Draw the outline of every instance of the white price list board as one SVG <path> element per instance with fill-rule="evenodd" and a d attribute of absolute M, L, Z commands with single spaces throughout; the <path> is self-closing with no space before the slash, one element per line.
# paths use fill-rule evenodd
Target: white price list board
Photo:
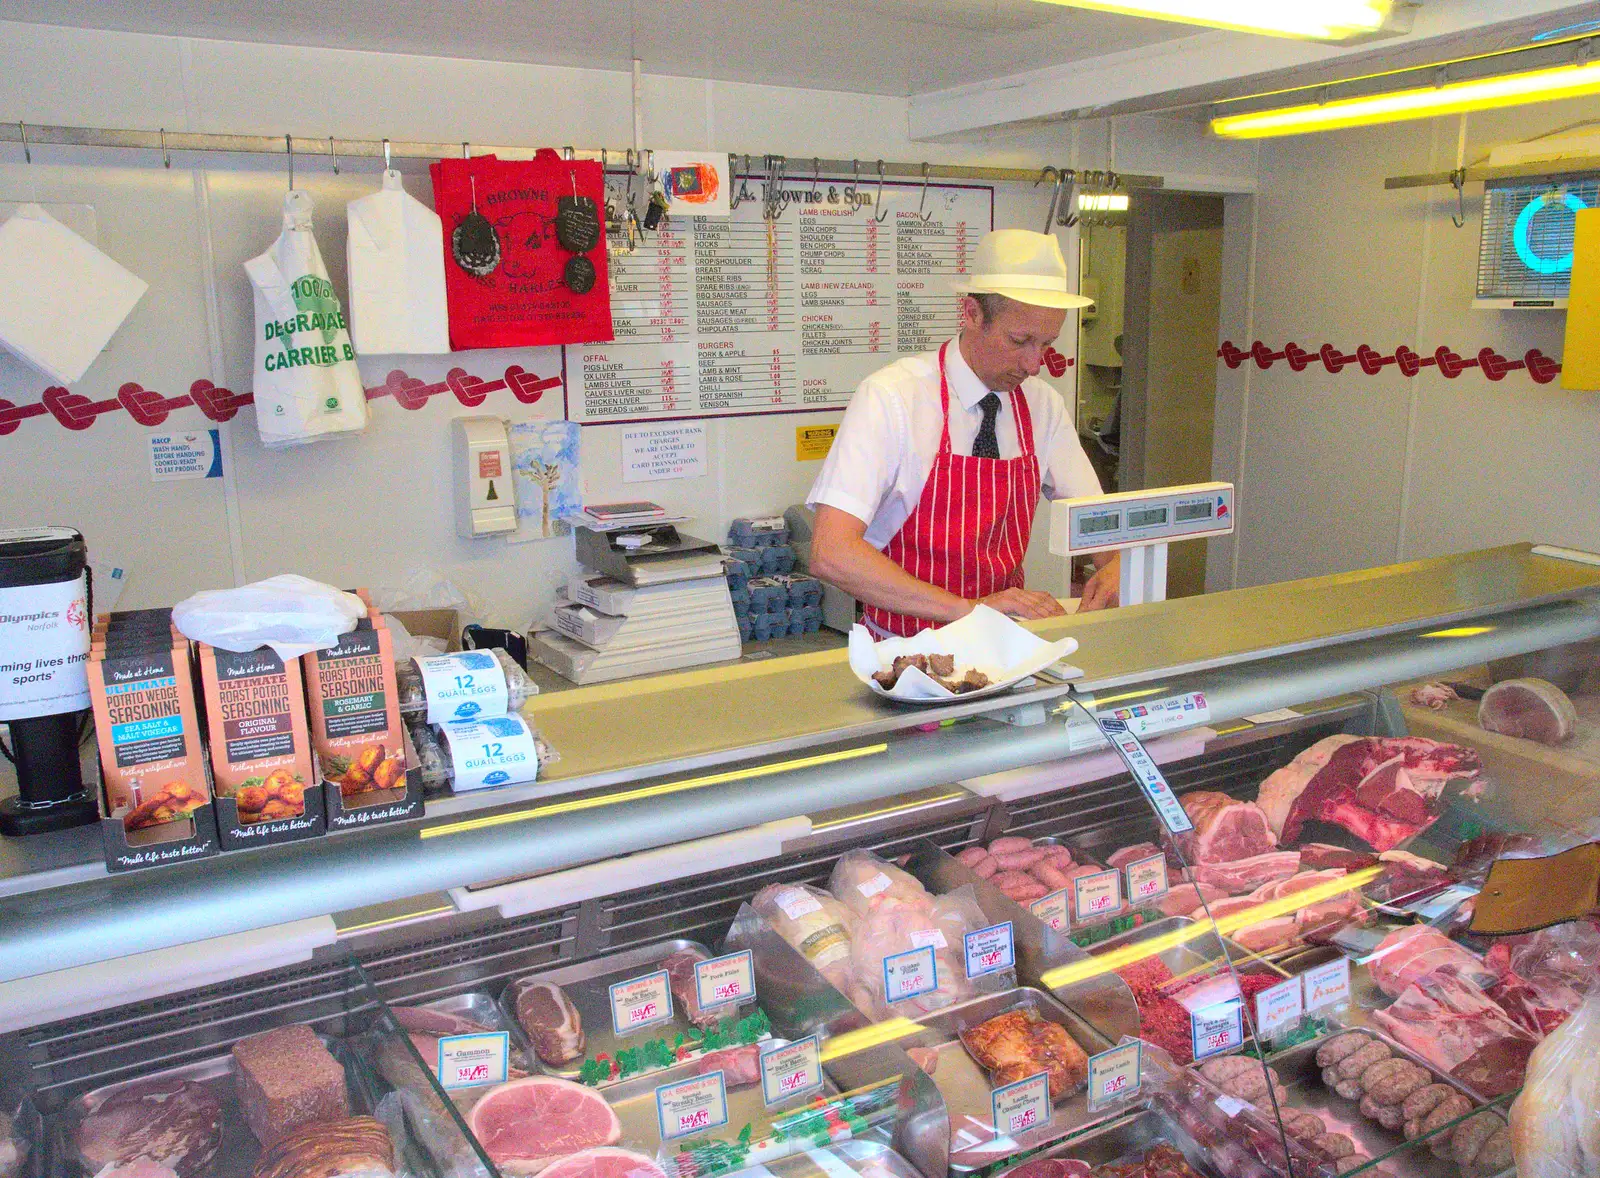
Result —
<path fill-rule="evenodd" d="M 745 202 L 727 218 L 674 218 L 630 255 L 611 249 L 613 342 L 569 347 L 569 419 L 586 424 L 843 409 L 862 378 L 902 356 L 934 350 L 959 329 L 959 297 L 949 290 L 950 279 L 968 272 L 978 240 L 993 225 L 993 189 L 980 186 L 930 185 L 926 195 L 926 222 L 917 214 L 922 185 L 889 183 L 884 190 L 885 219 L 877 221 L 875 205 L 853 203 L 850 184 L 820 185 L 812 201 L 810 184 L 789 186 L 782 217 L 767 220 L 760 200 Z M 876 195 L 876 182 L 860 187 L 866 198 Z"/>

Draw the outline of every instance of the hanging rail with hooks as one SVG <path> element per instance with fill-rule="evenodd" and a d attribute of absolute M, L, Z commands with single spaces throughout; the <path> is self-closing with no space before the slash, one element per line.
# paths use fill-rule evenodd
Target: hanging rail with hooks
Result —
<path fill-rule="evenodd" d="M 21 143 L 30 158 L 37 148 L 50 146 L 120 150 L 147 150 L 162 162 L 174 152 L 196 152 L 284 157 L 286 136 L 99 128 L 15 123 L 0 126 L 0 143 Z M 462 142 L 444 143 L 416 141 L 301 136 L 327 143 L 328 158 L 375 159 L 387 159 L 432 160 L 454 157 L 467 146 Z M 1031 183 L 1040 175 L 1040 168 L 994 167 L 933 163 L 884 161 L 881 176 L 890 180 L 922 181 L 926 174 L 936 180 Z M 852 160 L 810 157 L 813 177 L 838 178 L 852 174 Z M 493 154 L 506 159 L 532 158 L 538 147 L 471 143 L 471 154 Z M 1163 188 L 1163 177 L 1156 175 L 1117 173 L 1123 188 Z M 599 162 L 603 149 L 576 149 L 574 158 Z M 769 153 L 730 153 L 730 160 L 765 160 Z M 747 166 L 734 171 L 758 179 L 766 174 Z M 874 160 L 869 180 L 875 185 L 881 175 Z M 625 157 L 626 149 L 609 148 L 612 160 Z M 797 160 L 809 157 L 772 155 L 773 160 Z M 799 176 L 789 182 L 802 183 Z"/>

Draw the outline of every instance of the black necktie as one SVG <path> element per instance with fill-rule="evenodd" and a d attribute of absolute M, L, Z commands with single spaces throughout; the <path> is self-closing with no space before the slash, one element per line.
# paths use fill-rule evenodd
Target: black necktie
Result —
<path fill-rule="evenodd" d="M 978 403 L 983 413 L 983 419 L 975 437 L 972 456 L 985 458 L 998 459 L 1000 455 L 996 434 L 996 419 L 1002 404 L 1000 397 L 991 391 Z"/>

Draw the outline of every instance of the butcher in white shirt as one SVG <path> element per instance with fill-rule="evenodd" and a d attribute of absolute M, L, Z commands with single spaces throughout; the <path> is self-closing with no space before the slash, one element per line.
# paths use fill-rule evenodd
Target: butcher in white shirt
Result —
<path fill-rule="evenodd" d="M 1098 494 L 1101 490 L 1060 394 L 1037 376 L 1047 350 L 1064 327 L 1067 310 L 1091 304 L 1068 290 L 1066 264 L 1054 235 L 1003 229 L 986 235 L 978 246 L 970 277 L 955 288 L 964 295 L 962 333 L 934 353 L 905 358 L 867 378 L 857 389 L 807 503 L 817 512 L 809 570 L 864 602 L 866 622 L 880 635 L 906 635 L 965 616 L 978 601 L 1015 616 L 1040 619 L 1065 612 L 1054 596 L 1024 588 L 1022 565 L 1038 501 Z M 1081 610 L 1116 605 L 1119 563 L 1105 558 L 1085 590 Z"/>

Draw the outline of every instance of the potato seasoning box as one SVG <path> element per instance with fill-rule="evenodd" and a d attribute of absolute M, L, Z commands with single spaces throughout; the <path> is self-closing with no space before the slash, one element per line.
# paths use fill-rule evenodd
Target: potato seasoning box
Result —
<path fill-rule="evenodd" d="M 201 643 L 197 644 L 209 738 L 211 767 L 218 799 L 233 799 L 239 828 L 307 816 L 306 790 L 315 783 L 299 659 L 283 660 L 269 646 L 246 652 L 229 652 Z M 239 829 L 230 830 L 228 807 L 218 804 L 225 848 L 281 841 L 262 833 L 241 843 Z M 282 833 L 292 838 L 321 833 L 321 807 L 319 798 L 314 821 L 285 828 Z"/>
<path fill-rule="evenodd" d="M 334 646 L 303 655 L 312 738 L 323 780 L 338 787 L 344 808 L 394 800 L 390 791 L 406 788 L 406 766 L 391 633 L 375 610 Z"/>

